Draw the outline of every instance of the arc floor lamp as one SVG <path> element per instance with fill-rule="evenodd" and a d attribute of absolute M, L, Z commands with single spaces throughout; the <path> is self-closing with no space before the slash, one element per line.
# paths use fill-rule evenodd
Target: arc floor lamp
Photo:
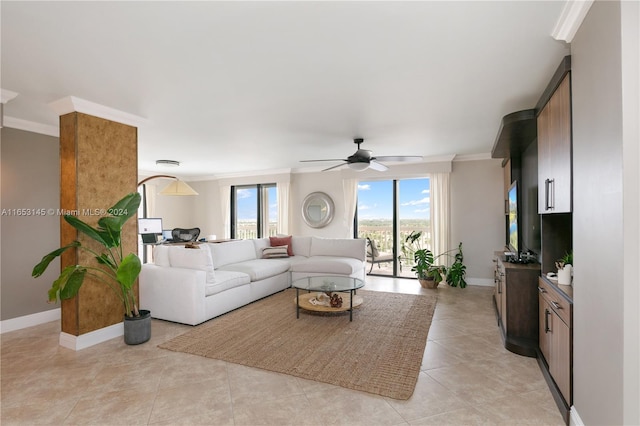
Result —
<path fill-rule="evenodd" d="M 168 175 L 155 175 L 146 178 L 141 181 L 137 184 L 138 187 L 153 179 L 159 178 L 163 178 L 174 179 L 169 185 L 159 192 L 159 194 L 164 195 L 176 195 L 180 196 L 187 195 L 198 195 L 198 193 L 186 183 L 178 179 L 177 177 Z"/>

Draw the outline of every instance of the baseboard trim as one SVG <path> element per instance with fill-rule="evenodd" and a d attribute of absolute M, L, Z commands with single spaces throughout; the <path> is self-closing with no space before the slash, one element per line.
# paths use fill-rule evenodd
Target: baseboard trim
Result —
<path fill-rule="evenodd" d="M 59 308 L 28 315 L 0 321 L 0 334 L 18 330 L 58 320 L 61 318 L 61 309 Z"/>
<path fill-rule="evenodd" d="M 576 406 L 572 406 L 570 410 L 570 420 L 569 424 L 572 426 L 583 426 L 585 425 L 578 413 L 575 407 Z"/>
<path fill-rule="evenodd" d="M 468 285 L 484 286 L 493 287 L 495 284 L 493 279 L 481 278 L 467 278 L 466 281 Z"/>
<path fill-rule="evenodd" d="M 60 346 L 77 351 L 87 348 L 106 341 L 124 335 L 124 323 L 122 322 L 78 336 L 76 336 L 63 332 L 60 333 L 59 342 Z"/>

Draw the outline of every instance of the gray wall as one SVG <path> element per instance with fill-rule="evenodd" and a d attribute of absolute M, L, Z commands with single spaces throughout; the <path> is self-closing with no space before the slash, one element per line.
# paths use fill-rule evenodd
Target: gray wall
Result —
<path fill-rule="evenodd" d="M 574 406 L 584 424 L 638 424 L 637 404 L 627 398 L 626 403 L 635 405 L 635 418 L 623 416 L 625 400 L 623 387 L 625 372 L 625 327 L 635 327 L 636 341 L 638 324 L 626 324 L 623 307 L 625 295 L 621 251 L 625 242 L 623 194 L 623 154 L 621 30 L 620 2 L 595 2 L 572 42 L 573 157 L 574 165 L 574 281 Z M 637 285 L 637 264 L 635 286 Z"/>
<path fill-rule="evenodd" d="M 474 280 L 483 279 L 475 284 L 493 284 L 493 252 L 502 250 L 505 244 L 505 226 L 503 180 L 503 173 L 500 159 L 477 161 L 454 161 L 451 177 L 451 246 L 455 247 L 458 242 L 462 242 L 469 283 L 474 285 Z"/>
<path fill-rule="evenodd" d="M 47 253 L 59 247 L 59 237 L 60 217 L 49 212 L 42 216 L 17 216 L 10 213 L 12 209 L 59 209 L 59 175 L 59 145 L 58 138 L 7 128 L 0 129 L 1 189 L 0 207 L 4 213 L 1 217 L 1 271 L 0 278 L 1 320 L 24 316 L 60 307 L 47 303 L 47 290 L 58 275 L 60 270 L 58 261 L 54 261 L 44 275 L 37 279 L 31 277 L 32 268 Z"/>

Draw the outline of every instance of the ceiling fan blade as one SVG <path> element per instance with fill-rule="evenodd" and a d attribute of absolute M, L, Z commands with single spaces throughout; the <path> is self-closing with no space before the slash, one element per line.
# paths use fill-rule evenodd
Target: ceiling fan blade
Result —
<path fill-rule="evenodd" d="M 371 159 L 373 160 L 373 159 L 381 161 L 410 162 L 415 161 L 419 161 L 423 160 L 423 156 L 379 156 Z"/>
<path fill-rule="evenodd" d="M 376 161 L 372 160 L 369 164 L 369 168 L 370 168 L 377 171 L 384 171 L 388 170 L 388 167 Z"/>
<path fill-rule="evenodd" d="M 312 162 L 329 161 L 347 161 L 344 159 L 318 159 L 316 160 L 300 160 L 300 162 Z"/>
<path fill-rule="evenodd" d="M 328 171 L 336 168 L 344 166 L 345 165 L 349 163 L 344 162 L 346 163 L 339 164 L 322 170 L 324 173 L 324 171 Z"/>

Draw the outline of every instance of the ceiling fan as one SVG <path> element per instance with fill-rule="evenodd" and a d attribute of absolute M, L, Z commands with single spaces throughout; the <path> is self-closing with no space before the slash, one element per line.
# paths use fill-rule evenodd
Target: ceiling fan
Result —
<path fill-rule="evenodd" d="M 353 154 L 345 159 L 331 159 L 309 160 L 301 160 L 301 162 L 337 161 L 342 161 L 343 163 L 327 168 L 321 171 L 327 171 L 346 165 L 355 170 L 361 171 L 370 168 L 379 171 L 384 171 L 388 170 L 388 167 L 378 161 L 399 161 L 403 162 L 418 161 L 422 160 L 423 156 L 382 156 L 376 157 L 372 156 L 372 151 L 360 148 L 360 145 L 364 142 L 364 138 L 355 138 L 354 142 L 358 147 L 357 151 Z"/>

